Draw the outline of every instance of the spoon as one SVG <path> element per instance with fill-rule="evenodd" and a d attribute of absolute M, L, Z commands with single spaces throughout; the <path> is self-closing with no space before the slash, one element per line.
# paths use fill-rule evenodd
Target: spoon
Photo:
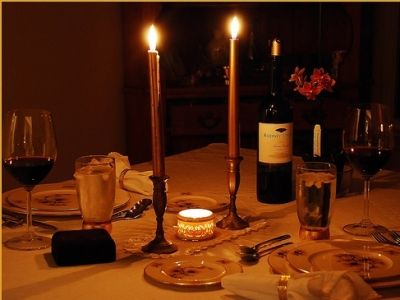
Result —
<path fill-rule="evenodd" d="M 148 206 L 152 204 L 152 200 L 148 198 L 144 198 L 144 199 L 139 200 L 133 207 L 127 210 L 124 210 L 117 213 L 112 216 L 112 221 L 126 220 L 129 219 L 135 219 L 141 216 L 143 212 Z"/>
<path fill-rule="evenodd" d="M 242 253 L 240 254 L 241 260 L 242 262 L 250 264 L 253 263 L 257 263 L 261 257 L 266 255 L 277 249 L 290 244 L 294 244 L 291 242 L 287 242 L 267 249 L 259 252 L 249 253 Z"/>
<path fill-rule="evenodd" d="M 254 254 L 258 252 L 258 251 L 261 247 L 270 245 L 276 242 L 282 241 L 290 238 L 291 237 L 289 234 L 285 234 L 274 238 L 263 241 L 257 244 L 252 247 L 241 245 L 239 247 L 239 252 L 242 254 Z"/>

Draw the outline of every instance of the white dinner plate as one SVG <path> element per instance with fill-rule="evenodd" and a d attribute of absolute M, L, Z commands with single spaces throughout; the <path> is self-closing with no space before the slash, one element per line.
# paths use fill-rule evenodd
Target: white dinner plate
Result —
<path fill-rule="evenodd" d="M 345 270 L 350 270 L 355 272 L 367 280 L 373 280 L 396 276 L 400 275 L 400 249 L 387 245 L 378 244 L 374 242 L 362 241 L 356 241 L 316 241 L 302 244 L 289 251 L 287 255 L 287 259 L 291 266 L 303 272 Z"/>
<path fill-rule="evenodd" d="M 75 186 L 73 180 L 59 183 L 37 185 L 32 192 L 32 215 L 53 216 L 66 216 L 81 215 L 80 211 Z M 22 187 L 3 193 L 3 199 L 2 203 L 3 209 L 13 212 L 20 213 L 26 213 L 26 192 Z M 129 193 L 118 188 L 117 187 L 114 208 L 115 211 L 126 205 L 130 198 Z"/>
<path fill-rule="evenodd" d="M 207 209 L 216 212 L 221 211 L 225 209 L 229 206 L 229 201 L 226 197 L 226 199 L 216 200 L 222 197 L 220 195 L 206 194 L 193 194 L 190 192 L 182 192 L 180 193 L 168 193 L 167 208 L 167 212 L 171 212 L 176 213 L 182 210 L 187 209 L 198 208 Z"/>
<path fill-rule="evenodd" d="M 288 260 L 288 255 L 293 255 L 296 250 L 299 255 L 305 249 L 319 247 L 315 244 L 325 243 L 332 244 L 332 247 L 342 247 L 350 250 L 354 247 L 369 245 L 372 252 L 376 253 L 380 251 L 384 253 L 389 253 L 391 258 L 396 260 L 395 264 L 397 265 L 400 258 L 400 249 L 390 246 L 379 244 L 374 242 L 354 241 L 319 241 L 315 242 L 307 242 L 299 244 L 288 245 L 274 251 L 268 256 L 268 262 L 273 273 L 282 274 L 288 274 L 292 275 L 301 273 L 303 272 L 290 264 Z M 393 277 L 386 277 L 387 273 L 384 274 L 382 278 L 376 278 L 377 273 L 372 273 L 375 278 L 371 278 L 367 281 L 372 287 L 378 289 L 383 288 L 396 287 L 400 286 L 400 273 L 395 274 Z M 325 263 L 323 263 L 327 270 L 337 270 L 332 264 L 327 268 Z M 344 269 L 339 266 L 340 271 Z M 383 261 L 387 261 L 385 257 Z M 329 253 L 327 257 L 331 256 Z M 343 268 L 346 270 L 349 268 Z"/>
<path fill-rule="evenodd" d="M 208 256 L 178 256 L 165 259 L 156 260 L 145 267 L 144 272 L 147 277 L 159 283 L 176 286 L 196 287 L 205 286 L 211 286 L 220 285 L 222 277 L 229 274 L 239 273 L 243 272 L 241 265 L 223 258 Z"/>
<path fill-rule="evenodd" d="M 288 262 L 286 258 L 289 251 L 298 246 L 299 245 L 293 244 L 289 244 L 291 245 L 284 246 L 275 250 L 275 251 L 271 252 L 269 256 L 268 257 L 268 262 L 270 266 L 273 273 L 281 274 L 285 274 L 292 275 L 300 273 L 300 271 L 292 267 L 291 266 Z"/>

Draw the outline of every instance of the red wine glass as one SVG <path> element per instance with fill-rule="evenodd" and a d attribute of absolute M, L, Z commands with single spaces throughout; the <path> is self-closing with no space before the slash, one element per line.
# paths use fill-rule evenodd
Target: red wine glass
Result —
<path fill-rule="evenodd" d="M 360 172 L 364 181 L 364 190 L 363 194 L 364 200 L 363 217 L 359 223 L 344 225 L 344 231 L 351 234 L 361 236 L 368 236 L 375 230 L 379 229 L 379 225 L 372 223 L 369 216 L 369 211 L 370 181 L 373 176 L 380 171 L 389 159 L 393 148 L 393 126 L 390 120 L 389 111 L 387 106 L 379 103 L 360 103 L 350 109 L 344 130 L 343 139 L 344 150 L 354 168 Z"/>
<path fill-rule="evenodd" d="M 4 127 L 3 142 L 3 166 L 18 182 L 22 184 L 27 193 L 26 209 L 27 219 L 27 231 L 25 234 L 9 239 L 4 242 L 5 246 L 12 249 L 21 250 L 29 250 L 42 249 L 50 246 L 51 241 L 48 237 L 40 236 L 32 231 L 32 213 L 31 206 L 32 192 L 33 188 L 45 178 L 52 168 L 57 156 L 57 150 L 52 117 L 50 112 L 38 109 L 19 109 L 10 111 L 6 114 Z"/>

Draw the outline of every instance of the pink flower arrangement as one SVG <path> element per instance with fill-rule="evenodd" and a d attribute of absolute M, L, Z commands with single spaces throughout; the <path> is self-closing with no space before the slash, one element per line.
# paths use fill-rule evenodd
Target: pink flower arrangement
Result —
<path fill-rule="evenodd" d="M 312 75 L 310 77 L 310 81 L 307 81 L 307 76 L 303 74 L 305 73 L 305 68 L 300 69 L 299 67 L 296 67 L 293 74 L 291 74 L 291 79 L 290 77 L 289 82 L 295 82 L 296 86 L 293 91 L 298 91 L 301 95 L 305 96 L 309 100 L 315 100 L 318 95 L 324 90 L 331 92 L 333 91 L 332 88 L 336 82 L 328 73 L 325 73 L 323 68 L 318 68 L 320 69 L 315 68 Z"/>

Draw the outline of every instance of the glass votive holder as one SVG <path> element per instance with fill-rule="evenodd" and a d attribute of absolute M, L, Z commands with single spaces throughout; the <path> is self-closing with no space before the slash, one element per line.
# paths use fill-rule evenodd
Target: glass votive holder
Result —
<path fill-rule="evenodd" d="M 204 209 L 188 209 L 180 211 L 177 215 L 177 237 L 183 240 L 200 241 L 210 239 L 214 236 L 215 224 L 215 219 L 214 215 L 210 210 Z"/>

